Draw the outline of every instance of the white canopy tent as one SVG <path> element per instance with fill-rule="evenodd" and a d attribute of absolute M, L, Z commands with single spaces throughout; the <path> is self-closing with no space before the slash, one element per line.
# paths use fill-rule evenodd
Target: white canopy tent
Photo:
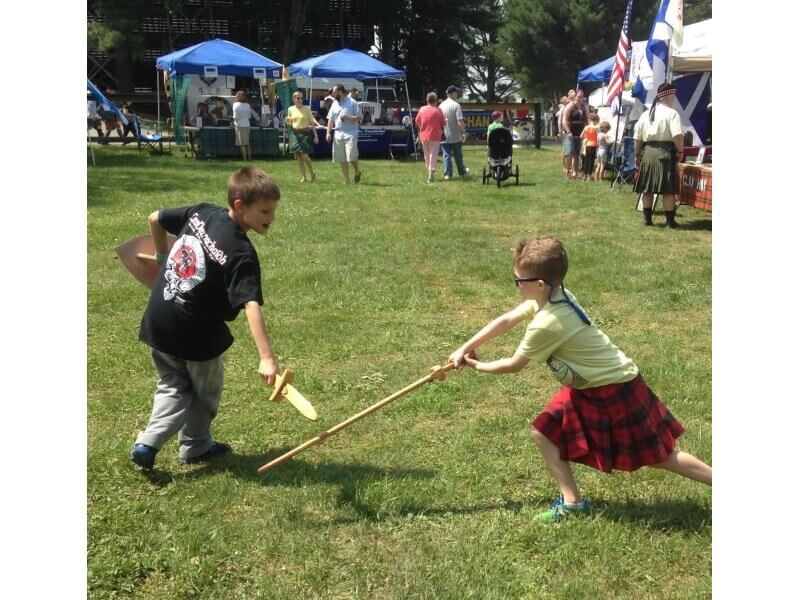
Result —
<path fill-rule="evenodd" d="M 712 19 L 684 26 L 683 37 L 681 46 L 674 49 L 672 55 L 672 71 L 676 73 L 712 72 Z"/>

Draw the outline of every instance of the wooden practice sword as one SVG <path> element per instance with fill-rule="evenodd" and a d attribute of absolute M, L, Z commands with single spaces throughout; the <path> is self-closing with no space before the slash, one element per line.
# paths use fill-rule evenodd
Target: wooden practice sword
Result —
<path fill-rule="evenodd" d="M 402 397 L 429 382 L 436 380 L 444 380 L 447 372 L 455 367 L 455 363 L 449 362 L 442 366 L 433 366 L 429 374 L 406 387 L 400 390 L 323 432 L 313 438 L 267 463 L 258 469 L 258 474 L 263 474 L 324 440 L 366 416 L 380 409 L 393 401 Z"/>

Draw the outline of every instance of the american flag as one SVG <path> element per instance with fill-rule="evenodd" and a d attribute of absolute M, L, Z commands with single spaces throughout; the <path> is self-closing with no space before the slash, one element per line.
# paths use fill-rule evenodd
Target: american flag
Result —
<path fill-rule="evenodd" d="M 622 91 L 625 81 L 625 75 L 627 60 L 627 56 L 630 46 L 630 41 L 628 35 L 631 18 L 633 0 L 628 0 L 627 6 L 619 40 L 615 61 L 607 91 L 607 96 L 606 105 L 610 105 L 613 99 Z"/>

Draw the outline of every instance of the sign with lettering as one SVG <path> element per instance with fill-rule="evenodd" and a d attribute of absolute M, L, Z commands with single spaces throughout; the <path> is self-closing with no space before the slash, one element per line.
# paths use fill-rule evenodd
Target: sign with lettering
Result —
<path fill-rule="evenodd" d="M 682 163 L 678 165 L 679 183 L 679 199 L 682 204 L 687 204 L 699 209 L 712 212 L 712 168 L 704 166 Z"/>

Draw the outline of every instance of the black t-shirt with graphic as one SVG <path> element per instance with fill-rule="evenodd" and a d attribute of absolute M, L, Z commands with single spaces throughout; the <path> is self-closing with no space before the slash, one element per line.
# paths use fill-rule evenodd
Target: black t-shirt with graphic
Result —
<path fill-rule="evenodd" d="M 253 301 L 263 304 L 259 263 L 256 251 L 247 236 L 229 216 L 227 209 L 207 203 L 192 206 L 161 210 L 158 217 L 160 226 L 178 237 L 157 278 L 140 326 L 139 340 L 155 349 L 186 360 L 201 361 L 213 359 L 225 352 L 234 340 L 224 321 L 233 321 L 246 302 Z"/>

